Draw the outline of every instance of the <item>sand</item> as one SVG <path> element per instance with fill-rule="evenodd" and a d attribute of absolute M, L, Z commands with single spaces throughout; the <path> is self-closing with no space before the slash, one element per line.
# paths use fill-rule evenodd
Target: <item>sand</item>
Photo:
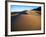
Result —
<path fill-rule="evenodd" d="M 22 14 L 17 17 L 16 20 L 13 21 L 14 24 L 12 25 L 12 29 L 13 31 L 17 30 L 15 31 L 20 31 L 33 30 L 40 30 L 41 28 L 41 15 L 40 15 L 34 11 L 35 12 L 33 12 L 29 14 Z M 15 17 L 15 16 L 14 15 L 14 17 Z"/>

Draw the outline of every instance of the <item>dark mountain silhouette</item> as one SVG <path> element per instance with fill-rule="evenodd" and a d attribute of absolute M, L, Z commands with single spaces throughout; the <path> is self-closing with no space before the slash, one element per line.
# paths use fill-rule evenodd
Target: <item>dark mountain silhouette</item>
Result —
<path fill-rule="evenodd" d="M 34 10 L 41 11 L 41 7 L 37 7 L 39 8 L 33 9 Z"/>

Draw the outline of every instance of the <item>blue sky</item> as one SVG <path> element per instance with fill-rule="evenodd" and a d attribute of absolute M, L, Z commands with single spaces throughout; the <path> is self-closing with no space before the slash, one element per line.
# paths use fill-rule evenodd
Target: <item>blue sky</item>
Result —
<path fill-rule="evenodd" d="M 15 12 L 27 10 L 31 10 L 39 7 L 40 6 L 28 6 L 16 5 L 11 5 L 11 12 Z"/>

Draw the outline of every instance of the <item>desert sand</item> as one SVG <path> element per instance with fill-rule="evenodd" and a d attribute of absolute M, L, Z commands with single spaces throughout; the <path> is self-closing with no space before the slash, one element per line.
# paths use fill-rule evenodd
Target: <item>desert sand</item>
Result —
<path fill-rule="evenodd" d="M 17 18 L 15 18 L 16 16 L 14 16 L 14 21 L 13 18 L 12 18 L 12 31 L 26 31 L 27 30 L 28 31 L 28 30 L 40 30 L 41 29 L 41 15 L 39 14 L 40 11 L 27 11 L 28 14 L 22 14 L 18 16 Z M 13 16 L 12 17 L 13 17 Z"/>

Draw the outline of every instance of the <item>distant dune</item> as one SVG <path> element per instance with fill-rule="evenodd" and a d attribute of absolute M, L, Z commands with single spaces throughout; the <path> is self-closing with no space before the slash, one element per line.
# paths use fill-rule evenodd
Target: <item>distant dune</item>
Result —
<path fill-rule="evenodd" d="M 24 14 L 36 14 L 36 13 L 41 15 L 41 11 L 29 10 L 25 10 L 27 11 L 17 12 L 11 12 L 11 16 L 14 16 Z"/>
<path fill-rule="evenodd" d="M 28 14 L 26 13 L 27 11 L 26 9 L 25 11 L 17 12 L 11 12 L 11 16 L 21 15 L 22 14 Z"/>

